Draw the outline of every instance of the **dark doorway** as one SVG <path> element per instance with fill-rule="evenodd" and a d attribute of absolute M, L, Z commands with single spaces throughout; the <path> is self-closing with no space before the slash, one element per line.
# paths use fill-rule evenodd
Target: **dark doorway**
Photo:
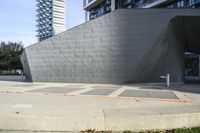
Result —
<path fill-rule="evenodd" d="M 200 83 L 200 61 L 199 57 L 200 53 L 200 41 L 199 37 L 200 33 L 200 17 L 196 16 L 178 16 L 171 20 L 173 26 L 174 32 L 175 35 L 177 40 L 183 49 L 184 55 L 184 67 L 183 65 L 184 71 L 183 70 L 184 75 L 184 82 L 186 83 L 193 82 L 191 83 L 196 82 Z"/>
<path fill-rule="evenodd" d="M 200 82 L 200 57 L 199 59 L 200 55 L 192 53 L 186 53 L 185 56 L 185 70 L 184 68 L 185 72 L 185 82 L 189 82 L 187 83 L 192 82 L 192 83 L 195 82 Z"/>
<path fill-rule="evenodd" d="M 199 77 L 199 55 L 195 54 L 191 54 L 189 55 L 185 55 L 185 76 Z"/>

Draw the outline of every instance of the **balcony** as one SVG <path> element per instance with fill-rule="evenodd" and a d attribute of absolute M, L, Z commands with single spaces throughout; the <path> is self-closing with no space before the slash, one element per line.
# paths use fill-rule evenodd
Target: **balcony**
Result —
<path fill-rule="evenodd" d="M 200 0 L 189 0 L 189 4 L 188 2 L 189 6 L 190 7 L 191 7 L 197 4 L 200 4 Z"/>
<path fill-rule="evenodd" d="M 144 4 L 139 5 L 140 8 L 153 8 L 153 7 L 157 7 L 162 4 L 170 1 L 169 0 L 150 0 L 145 2 Z M 171 1 L 171 0 L 170 0 Z"/>
<path fill-rule="evenodd" d="M 92 0 L 92 1 L 85 5 L 84 10 L 89 11 L 93 8 L 104 2 L 104 0 Z"/>

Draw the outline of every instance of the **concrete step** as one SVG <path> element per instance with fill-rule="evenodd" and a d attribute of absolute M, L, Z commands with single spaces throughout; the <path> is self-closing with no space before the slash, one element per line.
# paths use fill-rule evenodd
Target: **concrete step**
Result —
<path fill-rule="evenodd" d="M 188 127 L 195 127 L 200 126 L 200 106 L 189 105 L 189 106 L 172 107 L 168 108 L 169 107 L 151 108 L 141 108 L 107 109 L 91 109 L 93 108 L 75 110 L 71 109 L 67 110 L 62 110 L 62 108 L 58 109 L 48 108 L 42 110 L 38 109 L 39 110 L 30 110 L 24 113 L 18 112 L 5 112 L 0 114 L 0 129 L 7 130 L 14 130 L 37 131 L 81 131 L 89 129 L 103 130 L 116 131 L 122 131 L 127 130 L 136 131 L 158 129 L 168 129 Z"/>

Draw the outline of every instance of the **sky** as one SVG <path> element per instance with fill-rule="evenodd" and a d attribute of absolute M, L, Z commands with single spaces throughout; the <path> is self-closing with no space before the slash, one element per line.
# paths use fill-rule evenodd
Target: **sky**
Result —
<path fill-rule="evenodd" d="M 18 42 L 22 41 L 22 42 L 24 46 L 28 46 L 37 42 L 37 38 L 35 37 L 36 33 L 36 26 L 34 25 L 38 24 L 35 22 L 36 18 L 36 0 L 1 0 L 0 9 L 0 41 L 11 41 Z M 83 8 L 83 4 L 82 0 L 66 0 L 66 28 L 68 29 L 80 24 L 84 22 L 85 18 Z"/>

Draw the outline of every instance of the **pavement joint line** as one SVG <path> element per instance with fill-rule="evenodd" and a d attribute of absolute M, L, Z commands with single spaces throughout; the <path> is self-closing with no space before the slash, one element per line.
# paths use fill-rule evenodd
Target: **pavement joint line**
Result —
<path fill-rule="evenodd" d="M 118 97 L 121 93 L 125 91 L 126 89 L 122 87 L 123 88 L 119 89 L 116 90 L 112 93 L 107 96 L 109 97 Z"/>
<path fill-rule="evenodd" d="M 127 90 L 129 89 L 132 90 L 141 90 L 140 87 L 138 87 L 132 86 L 134 87 L 126 86 L 121 87 Z"/>
<path fill-rule="evenodd" d="M 68 95 L 73 96 L 79 95 L 86 92 L 93 90 L 95 89 L 93 88 L 87 88 L 80 90 L 68 93 Z"/>
<path fill-rule="evenodd" d="M 185 95 L 179 92 L 175 91 L 173 91 L 174 95 L 175 95 L 180 99 L 187 99 L 189 98 Z"/>

